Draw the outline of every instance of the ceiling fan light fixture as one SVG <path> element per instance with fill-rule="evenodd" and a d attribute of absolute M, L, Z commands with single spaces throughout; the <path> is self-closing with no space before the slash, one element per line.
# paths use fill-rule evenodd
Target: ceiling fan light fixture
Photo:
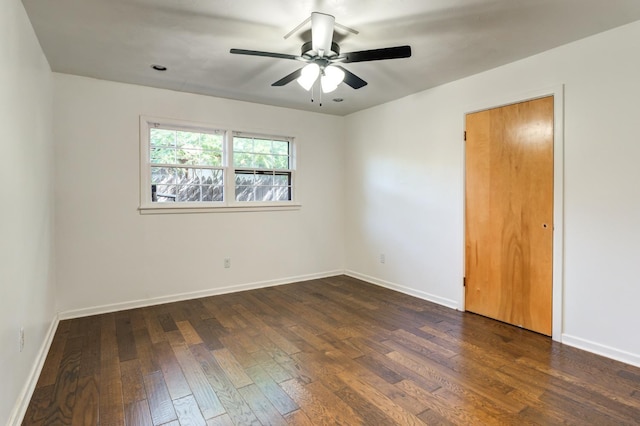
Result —
<path fill-rule="evenodd" d="M 297 82 L 306 90 L 309 91 L 317 79 L 320 72 L 320 67 L 314 63 L 310 63 L 302 69 L 300 77 L 297 78 Z"/>
<path fill-rule="evenodd" d="M 322 92 L 325 93 L 330 93 L 336 90 L 337 89 L 337 85 L 332 84 L 332 83 L 326 76 L 322 76 L 321 78 L 321 82 Z"/>
<path fill-rule="evenodd" d="M 328 66 L 323 70 L 323 74 L 321 78 L 321 85 L 323 93 L 329 93 L 334 91 L 337 87 L 345 78 L 345 74 L 343 70 L 334 66 Z"/>

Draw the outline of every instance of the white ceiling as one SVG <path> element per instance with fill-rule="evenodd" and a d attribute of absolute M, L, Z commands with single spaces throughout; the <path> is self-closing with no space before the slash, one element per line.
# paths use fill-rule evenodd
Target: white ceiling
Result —
<path fill-rule="evenodd" d="M 129 83 L 333 114 L 344 115 L 511 62 L 596 33 L 640 19 L 640 0 L 292 0 L 22 0 L 53 71 Z M 358 36 L 342 32 L 335 35 L 343 53 L 347 52 L 409 44 L 414 52 L 411 58 L 374 62 L 352 63 L 343 66 L 370 83 L 357 91 L 343 84 L 325 100 L 322 107 L 310 102 L 310 95 L 294 82 L 284 87 L 271 87 L 272 83 L 300 67 L 297 61 L 229 54 L 231 48 L 258 50 L 299 55 L 302 42 L 310 40 L 309 25 L 285 41 L 284 36 L 315 11 L 333 14 L 338 23 L 359 30 Z M 150 64 L 161 64 L 169 69 L 165 72 L 153 71 Z M 332 102 L 332 98 L 344 98 L 342 103 Z"/>

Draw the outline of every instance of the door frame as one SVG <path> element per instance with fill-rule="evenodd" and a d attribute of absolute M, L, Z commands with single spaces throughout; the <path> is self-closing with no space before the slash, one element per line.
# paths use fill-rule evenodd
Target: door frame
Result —
<path fill-rule="evenodd" d="M 553 239 L 552 302 L 552 339 L 561 343 L 564 325 L 563 319 L 564 269 L 564 117 L 564 85 L 559 85 L 479 102 L 466 108 L 462 118 L 462 128 L 464 133 L 466 126 L 466 118 L 468 114 L 528 101 L 549 96 L 554 96 L 554 145 L 553 149 L 554 157 L 553 213 L 554 229 Z M 462 204 L 463 208 L 462 241 L 462 278 L 465 274 L 466 246 L 466 142 L 463 142 L 462 175 Z M 465 311 L 465 288 L 461 286 L 459 311 Z"/>

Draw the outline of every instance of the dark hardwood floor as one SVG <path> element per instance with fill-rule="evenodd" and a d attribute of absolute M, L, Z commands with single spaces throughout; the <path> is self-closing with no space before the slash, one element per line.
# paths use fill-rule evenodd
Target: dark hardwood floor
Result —
<path fill-rule="evenodd" d="M 342 276 L 64 321 L 60 323 L 23 423 L 27 425 L 217 425 L 326 424 L 330 425 L 493 424 L 584 424 L 605 425 L 640 424 L 640 369 L 553 342 L 549 338 L 482 317 L 455 311 L 347 277 Z"/>

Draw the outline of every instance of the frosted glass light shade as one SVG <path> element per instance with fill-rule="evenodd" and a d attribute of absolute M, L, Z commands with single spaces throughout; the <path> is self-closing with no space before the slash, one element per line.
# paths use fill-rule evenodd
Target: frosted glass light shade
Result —
<path fill-rule="evenodd" d="M 302 69 L 300 77 L 297 78 L 297 82 L 306 90 L 309 91 L 318 77 L 320 73 L 320 69 L 318 65 L 313 63 L 307 65 Z"/>
<path fill-rule="evenodd" d="M 345 74 L 343 70 L 334 66 L 329 66 L 324 69 L 323 74 L 321 78 L 321 85 L 323 93 L 329 93 L 335 90 L 340 83 L 344 80 Z"/>

